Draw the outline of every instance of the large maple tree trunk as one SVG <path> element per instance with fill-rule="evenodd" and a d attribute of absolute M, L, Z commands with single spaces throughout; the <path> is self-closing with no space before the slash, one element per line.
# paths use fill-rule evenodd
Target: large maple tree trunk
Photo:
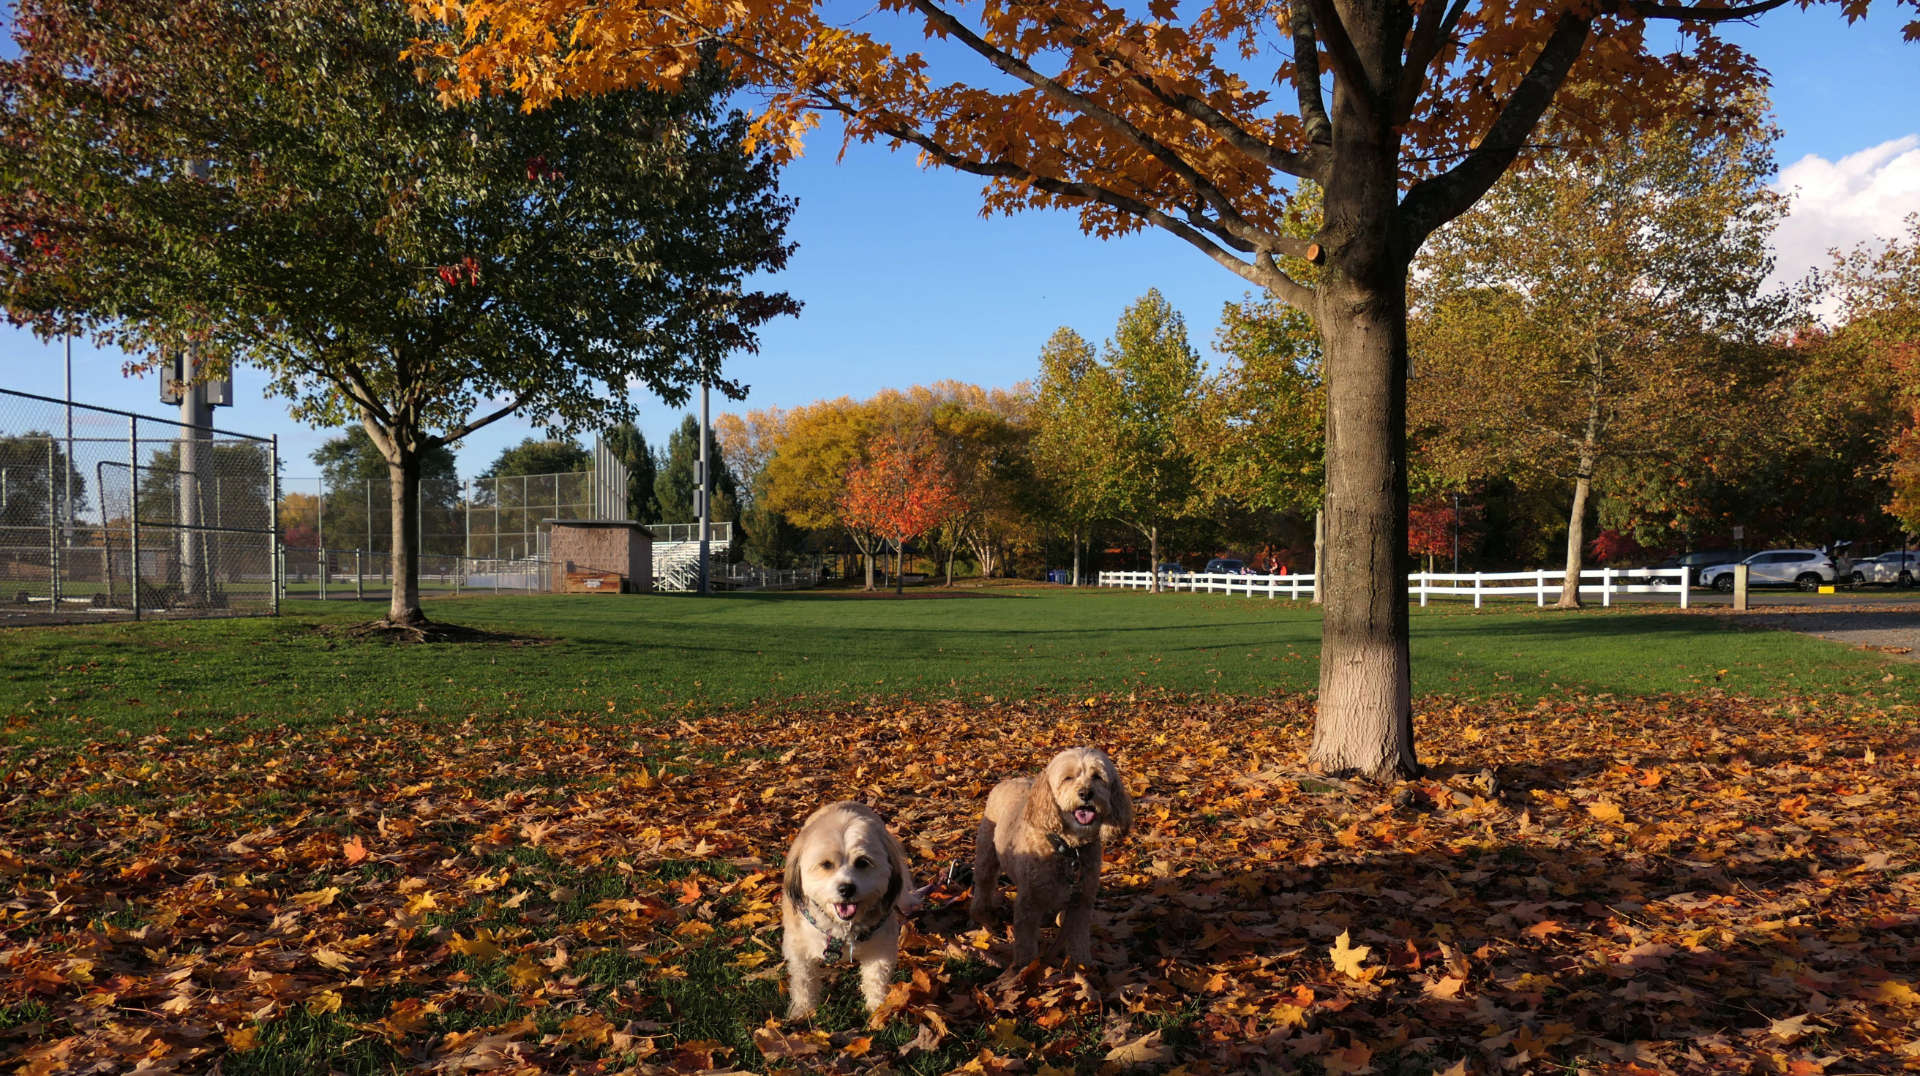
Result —
<path fill-rule="evenodd" d="M 1411 713 L 1408 598 L 1408 500 L 1405 468 L 1406 356 L 1406 277 L 1411 251 L 1405 250 L 1397 217 L 1396 138 L 1384 124 L 1372 125 L 1336 93 L 1335 175 L 1325 194 L 1327 263 L 1318 292 L 1316 318 L 1325 343 L 1327 396 L 1323 632 L 1317 716 L 1309 763 L 1327 773 L 1355 773 L 1377 780 L 1418 774 Z"/>
<path fill-rule="evenodd" d="M 1080 586 L 1081 564 L 1081 541 L 1080 530 L 1076 527 L 1072 534 L 1072 586 L 1076 587 Z"/>
<path fill-rule="evenodd" d="M 904 540 L 896 540 L 895 545 L 894 581 L 896 595 L 902 594 L 904 578 L 903 569 L 903 558 Z"/>
<path fill-rule="evenodd" d="M 420 606 L 417 515 L 419 500 L 421 462 L 419 454 L 395 437 L 393 450 L 388 456 L 391 497 L 392 534 L 390 542 L 392 575 L 391 597 L 387 620 L 391 625 L 415 627 L 428 622 Z"/>

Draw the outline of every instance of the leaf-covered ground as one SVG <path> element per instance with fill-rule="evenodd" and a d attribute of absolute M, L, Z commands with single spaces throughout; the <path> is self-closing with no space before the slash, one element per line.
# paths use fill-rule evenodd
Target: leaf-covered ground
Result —
<path fill-rule="evenodd" d="M 1384 791 L 1302 776 L 1305 703 L 1090 700 L 1080 705 L 925 705 L 620 726 L 528 722 L 462 727 L 387 719 L 250 739 L 131 739 L 25 758 L 0 784 L 0 1051 L 22 1071 L 683 1071 L 751 1069 L 1031 1072 L 1183 1067 L 1186 1072 L 1881 1072 L 1920 1065 L 1920 912 L 1912 818 L 1920 805 L 1920 741 L 1904 720 L 1783 703 L 1699 698 L 1432 707 L 1419 718 L 1430 776 Z M 1136 834 L 1109 851 L 1098 908 L 1092 990 L 1052 972 L 997 986 L 982 951 L 1005 943 L 967 925 L 947 889 L 917 921 L 882 1025 L 868 1028 L 849 973 L 815 1023 L 783 1023 L 777 897 L 779 860 L 798 820 L 820 802 L 851 797 L 874 803 L 909 844 L 922 877 L 971 854 L 971 826 L 992 782 L 1036 769 L 1057 748 L 1090 741 L 1114 753 L 1139 797 Z"/>

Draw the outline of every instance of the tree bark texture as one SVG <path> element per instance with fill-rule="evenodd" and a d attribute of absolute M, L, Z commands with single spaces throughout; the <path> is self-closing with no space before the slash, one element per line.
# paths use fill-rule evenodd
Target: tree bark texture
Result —
<path fill-rule="evenodd" d="M 1334 172 L 1341 180 L 1325 189 L 1326 268 L 1317 292 L 1315 316 L 1325 344 L 1327 397 L 1323 632 L 1317 719 L 1308 764 L 1322 771 L 1384 780 L 1417 774 L 1411 711 L 1408 597 L 1408 493 L 1404 467 L 1407 362 L 1406 277 L 1410 257 L 1397 216 L 1397 141 L 1377 102 L 1368 104 L 1342 82 L 1335 94 Z M 1397 56 L 1397 37 L 1391 47 L 1356 40 L 1362 56 Z M 1389 18 L 1365 29 L 1384 37 L 1396 33 Z M 1368 71 L 1378 85 L 1390 84 L 1393 71 Z"/>
<path fill-rule="evenodd" d="M 1072 534 L 1072 586 L 1076 587 L 1080 586 L 1081 566 L 1081 537 L 1079 529 L 1075 528 Z"/>
<path fill-rule="evenodd" d="M 1325 549 L 1325 515 L 1323 510 L 1315 512 L 1313 548 L 1313 573 L 1312 604 L 1322 604 L 1322 583 L 1325 573 L 1324 553 Z"/>
<path fill-rule="evenodd" d="M 904 541 L 895 542 L 895 554 L 894 579 L 896 596 L 903 593 L 904 576 L 903 571 L 903 557 Z"/>
<path fill-rule="evenodd" d="M 388 623 L 398 626 L 418 626 L 428 621 L 420 607 L 417 512 L 419 503 L 420 459 L 418 452 L 395 436 L 392 450 L 388 457 L 391 498 L 391 527 L 390 562 L 393 571 Z"/>

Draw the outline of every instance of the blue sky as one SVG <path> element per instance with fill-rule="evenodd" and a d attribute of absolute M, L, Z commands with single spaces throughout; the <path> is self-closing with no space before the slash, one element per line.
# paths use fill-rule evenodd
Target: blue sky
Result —
<path fill-rule="evenodd" d="M 1083 236 L 1069 213 L 1034 213 L 982 219 L 976 179 L 918 167 L 911 155 L 856 144 L 837 162 L 838 135 L 822 131 L 809 141 L 809 153 L 785 171 L 782 188 L 800 201 L 790 232 L 799 251 L 776 283 L 806 303 L 802 315 L 767 328 L 760 354 L 737 356 L 729 369 L 752 388 L 744 405 L 714 399 L 715 410 L 789 405 L 948 378 L 1005 386 L 1031 377 L 1040 346 L 1055 328 L 1067 324 L 1095 341 L 1106 338 L 1122 307 L 1153 286 L 1185 313 L 1196 344 L 1207 350 L 1222 305 L 1245 295 L 1245 283 L 1176 239 L 1151 232 L 1107 242 Z M 1804 192 L 1780 241 L 1781 274 L 1796 277 L 1831 248 L 1895 232 L 1904 213 L 1920 210 L 1920 47 L 1900 40 L 1901 13 L 1888 8 L 1863 24 L 1847 27 L 1834 11 L 1787 8 L 1731 33 L 1774 72 L 1773 102 L 1785 134 L 1778 148 L 1783 180 Z M 242 369 L 236 379 L 237 406 L 215 412 L 218 426 L 280 436 L 288 482 L 318 473 L 309 455 L 329 434 L 293 423 L 283 401 L 263 397 L 261 375 Z M 121 357 L 75 341 L 76 400 L 160 414 L 154 381 L 121 378 Z M 63 395 L 62 349 L 18 330 L 0 327 L 0 386 L 53 396 Z M 535 431 L 534 422 L 507 420 L 470 437 L 459 453 L 462 474 L 476 474 L 504 447 Z M 679 413 L 650 398 L 642 400 L 644 431 L 656 442 L 677 422 Z"/>

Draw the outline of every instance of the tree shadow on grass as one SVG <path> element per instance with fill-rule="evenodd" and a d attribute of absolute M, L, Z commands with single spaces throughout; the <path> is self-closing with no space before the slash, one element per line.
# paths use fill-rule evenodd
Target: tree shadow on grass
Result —
<path fill-rule="evenodd" d="M 1858 1071 L 1895 1071 L 1903 1062 L 1863 1025 L 1905 1042 L 1904 1018 L 1875 1000 L 1879 983 L 1913 976 L 1920 933 L 1912 919 L 1868 929 L 1853 914 L 1862 908 L 1904 908 L 1908 899 L 1894 873 L 1854 871 L 1841 886 L 1817 880 L 1847 859 L 1831 847 L 1810 850 L 1828 868 L 1809 870 L 1809 856 L 1796 853 L 1729 862 L 1506 842 L 1459 854 L 1365 855 L 1353 860 L 1238 870 L 1225 865 L 1156 880 L 1107 870 L 1094 935 L 1113 996 L 1148 997 L 1174 986 L 1219 998 L 1194 1031 L 1209 1059 L 1233 1067 L 1292 1053 L 1309 1058 L 1351 1042 L 1408 1042 L 1399 1052 L 1375 1047 L 1384 1072 L 1472 1055 L 1509 1064 L 1576 1065 L 1588 1058 L 1621 1060 L 1637 1042 L 1672 1059 L 1710 1040 L 1707 1069 L 1787 1049 L 1789 1041 L 1772 1037 L 1773 1022 L 1823 1013 L 1805 1033 L 1832 1036 L 1819 1053 L 1843 1053 Z M 1344 931 L 1353 947 L 1368 946 L 1361 981 L 1331 970 L 1331 951 Z M 1232 1005 L 1237 992 L 1304 1008 L 1297 1027 L 1271 1003 Z M 1858 943 L 1845 942 L 1847 928 L 1861 928 Z"/>

